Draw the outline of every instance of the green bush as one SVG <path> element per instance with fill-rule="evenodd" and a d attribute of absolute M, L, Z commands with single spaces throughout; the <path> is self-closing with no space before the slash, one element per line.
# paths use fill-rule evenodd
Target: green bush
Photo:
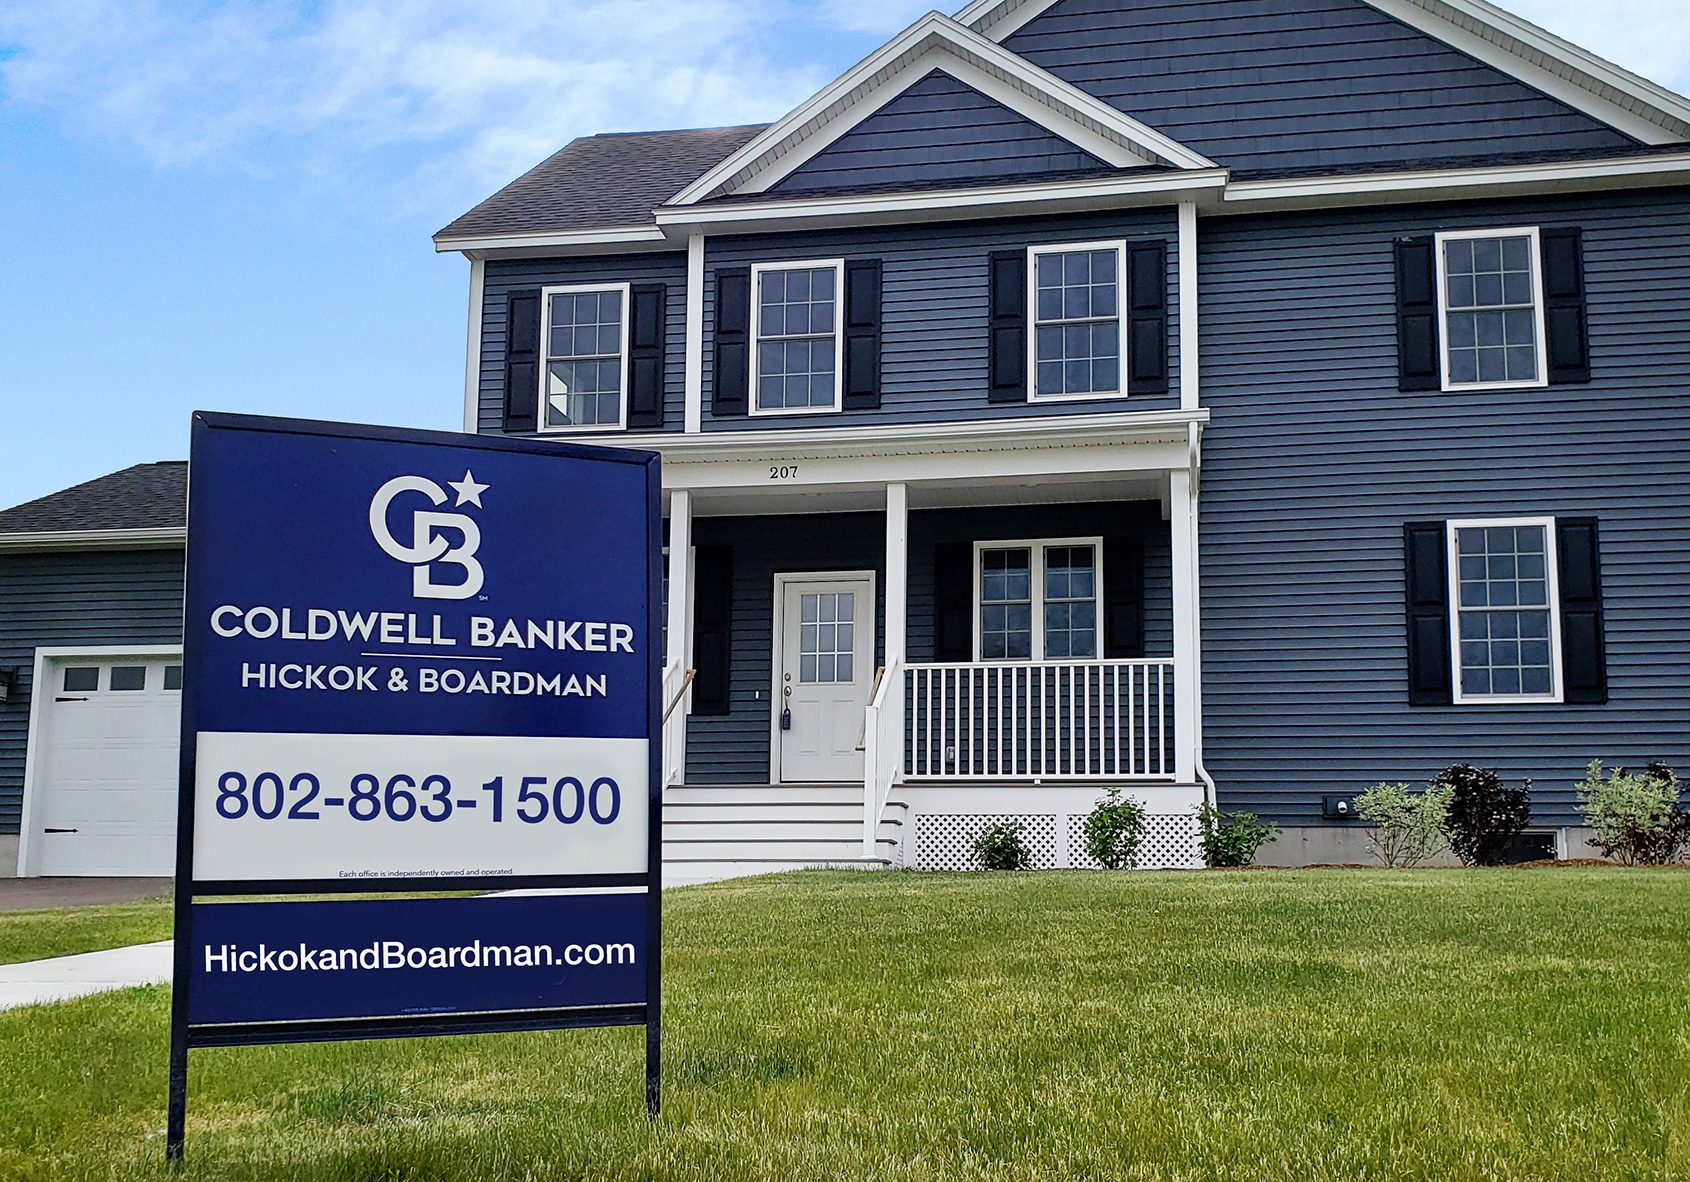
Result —
<path fill-rule="evenodd" d="M 1384 866 L 1391 868 L 1410 868 L 1425 862 L 1447 848 L 1446 824 L 1451 791 L 1447 786 L 1434 785 L 1421 792 L 1415 792 L 1403 783 L 1380 783 L 1356 797 L 1357 813 L 1372 826 L 1367 835 L 1371 850 Z"/>
<path fill-rule="evenodd" d="M 1275 822 L 1261 820 L 1250 812 L 1223 813 L 1206 800 L 1197 810 L 1201 841 L 1207 867 L 1238 867 L 1250 865 L 1263 844 L 1277 839 L 1280 828 Z"/>
<path fill-rule="evenodd" d="M 1680 803 L 1681 784 L 1672 769 L 1661 763 L 1651 763 L 1641 775 L 1631 775 L 1622 767 L 1603 779 L 1601 760 L 1594 760 L 1588 765 L 1586 779 L 1577 785 L 1578 801 L 1594 836 L 1590 843 L 1604 855 L 1626 865 L 1663 865 L 1680 859 L 1690 847 L 1690 815 Z"/>
<path fill-rule="evenodd" d="M 1530 818 L 1529 779 L 1514 787 L 1506 786 L 1496 772 L 1458 763 L 1446 769 L 1432 781 L 1433 787 L 1447 787 L 1451 790 L 1446 827 L 1450 847 L 1466 866 L 1501 864 L 1505 849 L 1526 826 Z"/>
<path fill-rule="evenodd" d="M 1106 869 L 1116 870 L 1130 868 L 1135 862 L 1143 837 L 1145 822 L 1145 810 L 1141 805 L 1123 796 L 1120 788 L 1111 788 L 1085 819 L 1083 831 L 1086 849 L 1090 857 Z"/>
<path fill-rule="evenodd" d="M 1004 821 L 988 825 L 975 839 L 973 850 L 981 869 L 988 871 L 1019 871 L 1031 869 L 1031 854 L 1023 838 L 1023 824 L 1018 821 Z"/>

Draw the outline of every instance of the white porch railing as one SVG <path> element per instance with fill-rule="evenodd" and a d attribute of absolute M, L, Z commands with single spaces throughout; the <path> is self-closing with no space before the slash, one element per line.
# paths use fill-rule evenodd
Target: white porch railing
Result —
<path fill-rule="evenodd" d="M 662 691 L 664 710 L 662 721 L 662 785 L 665 789 L 682 781 L 684 774 L 685 699 L 689 694 L 696 672 L 676 663 L 665 670 Z"/>
<path fill-rule="evenodd" d="M 908 748 L 903 777 L 908 780 L 1036 779 L 1040 780 L 1165 779 L 1174 775 L 1172 717 L 1174 661 L 1168 659 L 911 665 L 907 668 Z"/>
<path fill-rule="evenodd" d="M 876 856 L 878 831 L 893 786 L 897 781 L 903 766 L 905 685 L 904 667 L 895 659 L 892 664 L 881 671 L 865 713 L 864 740 L 864 857 Z"/>

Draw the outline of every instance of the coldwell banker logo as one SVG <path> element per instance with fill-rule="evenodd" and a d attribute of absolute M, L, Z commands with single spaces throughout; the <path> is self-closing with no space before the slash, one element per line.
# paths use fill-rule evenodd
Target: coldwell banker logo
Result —
<path fill-rule="evenodd" d="M 441 485 L 417 475 L 403 475 L 392 478 L 378 489 L 370 504 L 369 521 L 374 540 L 387 555 L 413 568 L 413 596 L 424 599 L 464 600 L 477 595 L 484 583 L 484 569 L 474 556 L 482 538 L 476 521 L 464 513 L 434 511 L 449 499 Z M 490 486 L 476 482 L 467 469 L 462 480 L 445 485 L 457 494 L 453 508 L 467 506 L 482 508 L 480 497 Z M 409 496 L 401 507 L 411 509 L 409 543 L 398 540 L 390 525 L 390 509 L 401 496 Z M 460 582 L 435 582 L 435 570 L 442 566 L 458 567 L 464 573 Z M 425 497 L 434 510 L 417 504 L 415 496 Z"/>

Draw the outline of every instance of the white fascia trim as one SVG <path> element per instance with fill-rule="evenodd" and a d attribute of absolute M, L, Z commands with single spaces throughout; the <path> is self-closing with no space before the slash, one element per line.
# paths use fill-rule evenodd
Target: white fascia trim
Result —
<path fill-rule="evenodd" d="M 1538 89 L 1545 94 L 1648 144 L 1681 142 L 1690 136 L 1690 101 L 1484 0 L 1365 0 L 1374 8 Z"/>
<path fill-rule="evenodd" d="M 949 423 L 754 429 L 715 431 L 692 437 L 669 431 L 593 439 L 594 444 L 659 451 L 669 463 L 764 459 L 772 453 L 863 450 L 878 456 L 902 450 L 966 450 L 1003 445 L 1040 449 L 1125 441 L 1172 440 L 1184 445 L 1190 423 L 1207 424 L 1208 410 L 1191 411 L 1117 412 L 1005 418 Z"/>
<path fill-rule="evenodd" d="M 1228 173 L 1220 169 L 1203 171 L 1159 172 L 1149 175 L 1129 174 L 1039 185 L 996 186 L 968 189 L 919 191 L 810 198 L 737 204 L 660 208 L 655 215 L 662 226 L 742 226 L 749 223 L 828 219 L 867 219 L 952 212 L 962 216 L 1001 216 L 1007 207 L 1025 206 L 1030 212 L 1055 212 L 1050 205 L 1140 198 L 1159 199 L 1165 204 L 1169 195 L 1217 191 L 1225 187 Z"/>
<path fill-rule="evenodd" d="M 185 545 L 187 531 L 185 526 L 122 530 L 79 530 L 0 534 L 0 551 L 107 550 L 150 548 L 170 548 Z"/>
<path fill-rule="evenodd" d="M 468 319 L 466 348 L 463 431 L 471 435 L 478 431 L 479 413 L 481 344 L 485 275 L 485 259 L 470 258 L 470 273 Z"/>
<path fill-rule="evenodd" d="M 1664 144 L 1690 139 L 1690 100 L 1601 58 L 1485 0 L 1363 0 L 1377 10 L 1535 88 L 1541 92 L 1648 144 Z M 1057 0 L 973 0 L 955 19 L 994 41 L 1003 40 L 1049 9 Z"/>
<path fill-rule="evenodd" d="M 1279 203 L 1287 205 L 1382 202 L 1396 200 L 1415 200 L 1459 190 L 1474 190 L 1473 195 L 1490 195 L 1512 191 L 1600 188 L 1625 179 L 1671 184 L 1690 182 L 1690 150 L 1681 155 L 1615 158 L 1569 162 L 1550 162 L 1496 167 L 1490 166 L 1434 170 L 1234 182 L 1226 186 L 1223 199 L 1227 207 Z"/>
<path fill-rule="evenodd" d="M 1213 162 L 1006 50 L 955 21 L 936 12 L 929 13 L 681 191 L 667 204 L 688 206 L 720 191 L 764 191 L 883 105 L 867 101 L 885 90 L 894 98 L 914 71 L 922 76 L 936 66 L 969 75 L 958 78 L 1121 168 L 1159 160 L 1183 168 L 1213 168 Z"/>
<path fill-rule="evenodd" d="M 438 236 L 433 240 L 437 253 L 461 252 L 474 257 L 496 257 L 502 254 L 529 253 L 536 250 L 585 250 L 609 247 L 624 249 L 673 249 L 674 245 L 655 224 L 582 230 L 471 236 L 450 238 Z"/>

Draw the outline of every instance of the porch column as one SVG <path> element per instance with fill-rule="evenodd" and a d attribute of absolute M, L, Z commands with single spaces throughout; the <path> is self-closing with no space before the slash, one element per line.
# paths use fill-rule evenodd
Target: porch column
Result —
<path fill-rule="evenodd" d="M 886 525 L 885 564 L 886 568 L 884 664 L 888 669 L 907 660 L 908 506 L 907 484 L 893 483 L 886 486 Z"/>
<path fill-rule="evenodd" d="M 1174 668 L 1174 770 L 1177 783 L 1196 784 L 1197 696 L 1197 624 L 1199 607 L 1196 588 L 1193 543 L 1193 502 L 1190 471 L 1177 469 L 1169 474 L 1170 492 L 1169 526 L 1171 543 L 1172 579 L 1172 620 Z"/>
<path fill-rule="evenodd" d="M 664 661 L 663 709 L 668 710 L 671 696 L 680 682 L 679 676 L 670 676 L 674 670 L 686 670 L 691 658 L 691 520 L 692 516 L 690 491 L 673 489 L 670 495 L 668 561 L 668 592 L 666 608 L 667 649 Z M 677 706 L 663 728 L 665 786 L 682 778 L 685 766 L 687 708 Z"/>

